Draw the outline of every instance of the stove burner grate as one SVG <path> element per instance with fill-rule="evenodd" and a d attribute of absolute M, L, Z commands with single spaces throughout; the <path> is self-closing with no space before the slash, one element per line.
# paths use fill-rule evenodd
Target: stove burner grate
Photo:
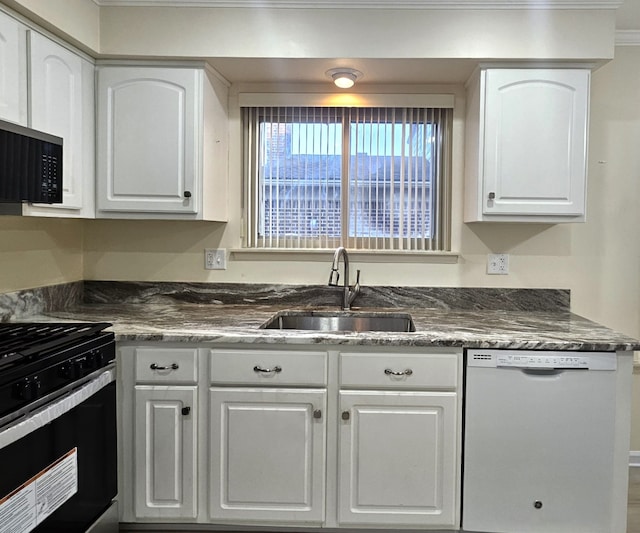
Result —
<path fill-rule="evenodd" d="M 45 356 L 70 344 L 74 344 L 83 339 L 93 337 L 98 333 L 112 324 L 106 323 L 0 323 L 0 369 L 17 363 L 17 362 L 34 360 L 40 357 Z"/>

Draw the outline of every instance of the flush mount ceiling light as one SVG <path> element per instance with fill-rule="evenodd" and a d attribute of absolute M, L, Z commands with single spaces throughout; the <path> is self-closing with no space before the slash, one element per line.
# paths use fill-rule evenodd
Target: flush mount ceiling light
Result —
<path fill-rule="evenodd" d="M 353 87 L 357 79 L 361 78 L 364 75 L 360 71 L 350 68 L 346 68 L 336 68 L 326 71 L 326 75 L 331 78 L 336 86 L 343 89 L 347 89 Z"/>

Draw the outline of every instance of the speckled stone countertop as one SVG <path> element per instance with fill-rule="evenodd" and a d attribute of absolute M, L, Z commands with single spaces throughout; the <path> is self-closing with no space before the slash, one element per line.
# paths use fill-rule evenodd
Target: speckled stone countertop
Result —
<path fill-rule="evenodd" d="M 192 284 L 185 290 L 185 284 L 173 284 L 173 291 L 166 284 L 159 289 L 157 284 L 114 284 L 93 282 L 84 288 L 84 302 L 61 310 L 47 310 L 40 315 L 40 319 L 53 319 L 112 322 L 117 341 L 145 342 L 154 341 L 244 344 L 305 344 L 482 348 L 601 351 L 625 351 L 640 350 L 639 341 L 569 312 L 568 291 L 520 290 L 500 290 L 495 294 L 485 290 L 419 289 L 390 290 L 386 288 L 371 289 L 360 298 L 363 307 L 356 307 L 353 312 L 394 313 L 410 313 L 417 331 L 404 333 L 374 332 L 329 332 L 263 329 L 259 327 L 280 311 L 306 308 L 321 312 L 338 310 L 335 290 L 318 289 L 293 291 L 290 287 L 249 292 L 245 286 L 227 287 L 223 293 Z"/>

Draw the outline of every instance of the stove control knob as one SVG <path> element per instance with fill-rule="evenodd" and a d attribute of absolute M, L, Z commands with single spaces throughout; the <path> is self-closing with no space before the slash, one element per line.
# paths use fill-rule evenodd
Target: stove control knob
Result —
<path fill-rule="evenodd" d="M 75 359 L 71 364 L 71 378 L 76 379 L 83 377 L 85 374 L 85 369 L 88 368 L 88 361 L 86 356 Z"/>
<path fill-rule="evenodd" d="M 27 378 L 15 384 L 13 392 L 14 397 L 21 400 L 32 401 L 39 397 L 41 384 L 37 376 L 31 378 Z"/>
<path fill-rule="evenodd" d="M 62 378 L 67 379 L 71 378 L 71 366 L 69 362 L 63 364 L 58 367 L 58 376 Z"/>
<path fill-rule="evenodd" d="M 90 351 L 90 355 L 92 360 L 92 364 L 93 368 L 97 369 L 101 368 L 105 366 L 107 362 L 107 358 L 105 353 L 98 349 Z"/>

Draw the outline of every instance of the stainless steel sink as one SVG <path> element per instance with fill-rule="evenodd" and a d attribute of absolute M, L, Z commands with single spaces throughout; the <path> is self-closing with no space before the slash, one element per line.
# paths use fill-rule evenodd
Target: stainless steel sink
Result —
<path fill-rule="evenodd" d="M 307 330 L 329 332 L 370 332 L 374 331 L 385 332 L 415 332 L 415 327 L 411 315 L 404 313 L 380 313 L 346 312 L 302 311 L 283 311 L 275 315 L 260 327 L 264 329 L 286 329 Z"/>

